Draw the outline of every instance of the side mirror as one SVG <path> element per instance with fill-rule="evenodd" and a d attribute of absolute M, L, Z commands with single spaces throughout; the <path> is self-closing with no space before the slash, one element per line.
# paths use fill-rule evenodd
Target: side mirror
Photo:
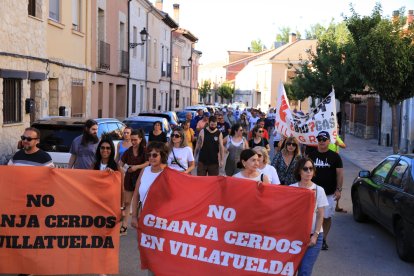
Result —
<path fill-rule="evenodd" d="M 362 178 L 366 178 L 370 177 L 370 173 L 369 171 L 365 171 L 363 170 L 359 172 L 359 177 Z"/>

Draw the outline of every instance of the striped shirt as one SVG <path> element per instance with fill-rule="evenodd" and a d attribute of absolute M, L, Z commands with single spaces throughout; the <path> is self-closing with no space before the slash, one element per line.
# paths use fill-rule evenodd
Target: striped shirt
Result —
<path fill-rule="evenodd" d="M 34 153 L 30 154 L 24 153 L 26 152 L 22 149 L 15 154 L 9 162 L 8 165 L 23 166 L 43 166 L 54 167 L 53 161 L 48 153 L 40 149 Z"/>

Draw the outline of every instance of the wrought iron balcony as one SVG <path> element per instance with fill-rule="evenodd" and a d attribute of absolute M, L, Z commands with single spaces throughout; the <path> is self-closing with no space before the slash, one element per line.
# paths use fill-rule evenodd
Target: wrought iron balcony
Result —
<path fill-rule="evenodd" d="M 101 69 L 105 70 L 109 70 L 110 68 L 110 44 L 103 41 L 99 41 L 99 60 L 98 67 Z"/>

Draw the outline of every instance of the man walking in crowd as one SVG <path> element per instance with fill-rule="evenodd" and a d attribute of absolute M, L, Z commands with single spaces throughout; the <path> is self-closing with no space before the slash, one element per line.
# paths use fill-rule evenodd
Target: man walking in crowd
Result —
<path fill-rule="evenodd" d="M 24 133 L 21 137 L 22 145 L 22 149 L 15 153 L 15 155 L 11 158 L 7 165 L 26 166 L 43 166 L 54 167 L 52 159 L 48 153 L 44 151 L 37 147 L 40 137 L 40 131 L 35 128 L 30 127 L 25 129 Z"/>
<path fill-rule="evenodd" d="M 255 126 L 257 122 L 260 118 L 257 115 L 257 111 L 253 109 L 251 111 L 251 117 L 249 117 L 250 130 L 252 130 Z"/>
<path fill-rule="evenodd" d="M 202 129 L 197 140 L 195 152 L 195 156 L 198 156 L 197 175 L 200 176 L 215 176 L 219 175 L 219 169 L 222 165 L 223 155 L 223 136 L 221 132 L 217 129 L 217 120 L 215 116 L 210 116 L 208 127 Z"/>
<path fill-rule="evenodd" d="M 318 145 L 317 150 L 310 153 L 308 157 L 313 160 L 316 170 L 316 176 L 311 180 L 315 183 L 323 187 L 327 196 L 329 204 L 325 209 L 323 224 L 324 237 L 322 246 L 322 250 L 328 250 L 327 238 L 331 227 L 332 219 L 335 213 L 336 201 L 340 199 L 343 185 L 343 166 L 341 158 L 336 152 L 329 150 L 330 138 L 329 132 L 322 131 L 317 134 Z"/>
<path fill-rule="evenodd" d="M 98 123 L 91 119 L 86 121 L 83 131 L 83 134 L 75 138 L 72 143 L 70 150 L 71 156 L 69 161 L 68 168 L 83 169 L 91 169 L 95 161 L 95 154 L 99 140 L 97 135 L 98 131 Z"/>
<path fill-rule="evenodd" d="M 230 124 L 225 121 L 224 116 L 223 114 L 219 113 L 218 112 L 217 119 L 217 127 L 218 129 L 222 134 L 225 141 L 230 132 L 231 128 Z M 225 145 L 225 142 L 224 143 Z"/>
<path fill-rule="evenodd" d="M 191 121 L 190 126 L 194 131 L 195 133 L 196 131 L 197 125 L 199 121 L 203 119 L 203 113 L 204 113 L 202 109 L 198 109 L 197 111 L 197 115 L 192 118 Z"/>

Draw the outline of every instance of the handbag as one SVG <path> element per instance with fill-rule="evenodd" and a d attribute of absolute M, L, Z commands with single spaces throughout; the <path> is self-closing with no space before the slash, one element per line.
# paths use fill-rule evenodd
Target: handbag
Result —
<path fill-rule="evenodd" d="M 186 168 L 182 165 L 180 164 L 175 155 L 174 150 L 172 147 L 172 151 L 175 163 L 181 168 L 185 171 L 186 171 Z"/>

